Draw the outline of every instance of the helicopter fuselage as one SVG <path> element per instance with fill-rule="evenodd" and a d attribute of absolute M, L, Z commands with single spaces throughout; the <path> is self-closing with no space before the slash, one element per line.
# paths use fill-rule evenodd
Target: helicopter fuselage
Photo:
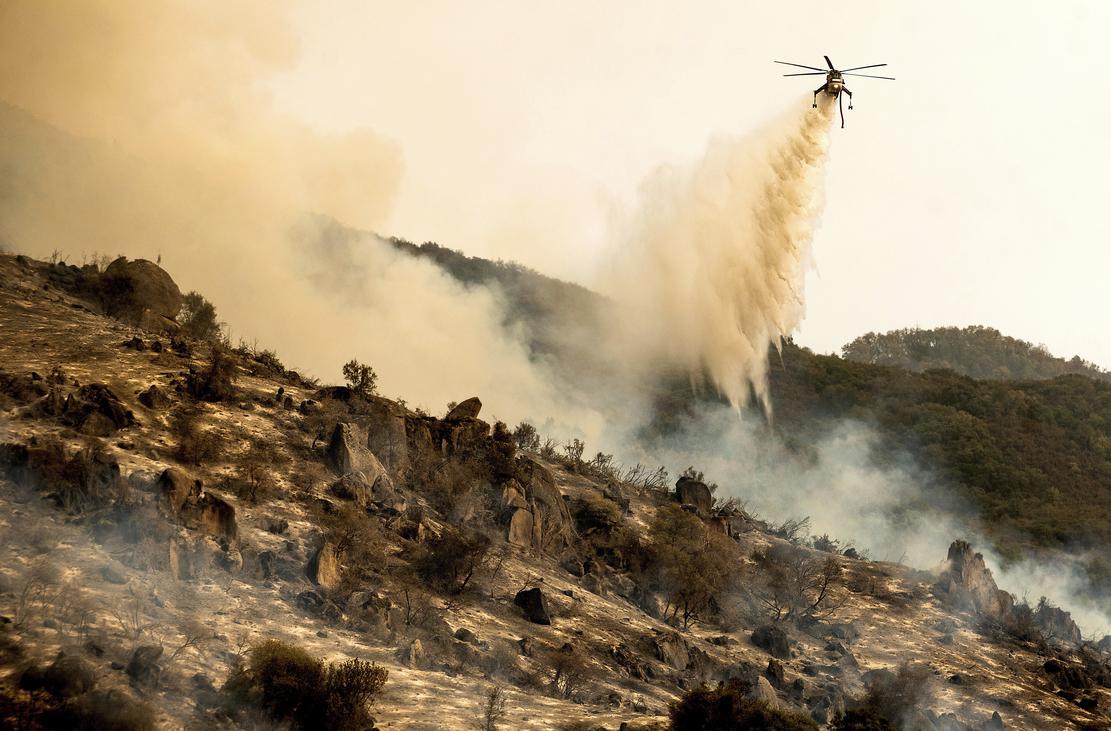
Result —
<path fill-rule="evenodd" d="M 842 90 L 844 86 L 843 78 L 840 72 L 832 71 L 827 74 L 826 92 L 832 96 L 838 95 Z"/>

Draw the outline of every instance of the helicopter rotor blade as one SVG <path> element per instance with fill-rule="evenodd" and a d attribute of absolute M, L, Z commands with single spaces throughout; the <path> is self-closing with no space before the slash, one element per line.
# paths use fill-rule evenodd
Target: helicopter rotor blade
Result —
<path fill-rule="evenodd" d="M 844 72 L 854 71 L 871 68 L 881 67 L 888 65 L 885 63 L 880 63 L 882 64 L 877 64 L 865 66 L 851 68 L 842 70 Z"/>
<path fill-rule="evenodd" d="M 783 77 L 803 76 L 807 76 L 818 75 L 823 76 L 828 73 L 824 71 L 817 71 L 815 72 L 808 72 L 794 73 L 784 74 Z"/>
<path fill-rule="evenodd" d="M 819 68 L 798 64 L 787 62 L 778 61 L 774 61 L 774 63 L 792 66 L 808 69 L 815 71 L 820 71 L 824 73 L 825 71 Z"/>
<path fill-rule="evenodd" d="M 835 68 L 830 59 L 828 56 L 823 56 L 829 68 L 829 70 L 835 70 Z"/>
<path fill-rule="evenodd" d="M 870 78 L 892 80 L 896 79 L 893 77 L 880 76 L 841 72 L 843 73 L 843 75 Z"/>

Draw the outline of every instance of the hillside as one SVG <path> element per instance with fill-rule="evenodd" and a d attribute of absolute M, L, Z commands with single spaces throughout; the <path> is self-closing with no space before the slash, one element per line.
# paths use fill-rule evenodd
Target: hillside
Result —
<path fill-rule="evenodd" d="M 314 657 L 335 663 L 329 674 L 364 672 L 377 728 L 462 729 L 486 719 L 490 728 L 697 728 L 711 693 L 732 693 L 735 712 L 765 719 L 748 727 L 965 729 L 1105 727 L 1111 698 L 1107 643 L 1083 645 L 1067 614 L 1048 606 L 1026 607 L 998 590 L 971 547 L 955 542 L 938 575 L 860 559 L 767 527 L 732 504 L 716 504 L 699 477 L 631 482 L 480 419 L 479 399 L 466 399 L 443 418 L 420 414 L 357 387 L 320 387 L 283 368 L 272 354 L 225 348 L 177 335 L 175 287 L 151 263 L 117 262 L 103 272 L 0 255 L 0 383 L 4 396 L 0 418 L 0 530 L 10 551 L 0 571 L 0 715 L 24 728 L 139 728 L 260 728 L 285 712 L 301 728 L 354 724 L 362 701 L 345 717 L 326 716 L 351 700 L 352 685 L 327 685 L 331 706 L 288 705 L 274 694 L 280 676 L 285 699 L 316 691 Z M 279 661 L 304 669 L 291 676 L 273 675 Z"/>
<path fill-rule="evenodd" d="M 1043 380 L 1065 375 L 1081 375 L 1105 381 L 1111 380 L 1111 373 L 1077 356 L 1067 359 L 1055 357 L 1043 347 L 1005 335 L 992 328 L 980 326 L 970 326 L 965 328 L 947 327 L 928 329 L 903 329 L 880 334 L 867 333 L 842 347 L 842 358 L 856 362 L 896 367 L 917 372 L 936 369 L 946 369 L 977 379 L 1006 380 Z"/>
<path fill-rule="evenodd" d="M 879 442 L 874 458 L 881 464 L 911 458 L 933 478 L 938 503 L 956 498 L 972 506 L 981 530 L 1005 559 L 1016 559 L 1030 551 L 1066 551 L 1083 555 L 1091 591 L 1111 599 L 1111 382 L 1102 371 L 1077 359 L 1066 361 L 986 327 L 911 332 L 939 334 L 937 356 L 946 353 L 950 363 L 973 362 L 985 373 L 1022 373 L 1022 378 L 974 377 L 946 368 L 907 367 L 858 361 L 859 345 L 846 346 L 846 357 L 819 355 L 789 342 L 771 365 L 771 387 L 778 430 L 804 443 L 822 430 L 850 419 L 874 426 Z M 605 340 L 606 300 L 576 285 L 561 282 L 522 267 L 467 256 L 430 243 L 419 247 L 397 240 L 394 244 L 418 256 L 430 257 L 460 281 L 499 288 L 504 293 L 508 311 L 529 329 L 535 357 L 555 356 L 566 381 L 580 384 L 607 372 L 606 352 L 591 344 Z M 687 374 L 677 373 L 644 386 L 654 391 L 655 414 L 644 439 L 662 438 L 698 415 L 697 402 L 714 396 L 692 392 Z M 859 338 L 855 344 L 904 340 L 897 334 Z"/>

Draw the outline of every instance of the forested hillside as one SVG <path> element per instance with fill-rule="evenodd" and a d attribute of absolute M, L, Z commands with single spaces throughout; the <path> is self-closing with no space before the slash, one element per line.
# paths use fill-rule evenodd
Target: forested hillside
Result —
<path fill-rule="evenodd" d="M 948 327 L 929 329 L 903 329 L 880 334 L 867 333 L 842 347 L 842 356 L 848 360 L 876 365 L 894 366 L 914 371 L 948 369 L 973 378 L 1003 380 L 1046 379 L 1069 374 L 1078 374 L 1111 381 L 1111 373 L 1077 356 L 1067 359 L 1055 357 L 1045 347 L 1004 335 L 990 327 L 975 325 L 962 328 Z"/>
<path fill-rule="evenodd" d="M 1028 548 L 1094 549 L 1088 568 L 1092 584 L 1111 596 L 1111 561 L 1105 548 L 1111 546 L 1111 384 L 1106 373 L 1081 360 L 1063 361 L 1036 347 L 982 326 L 864 336 L 846 347 L 845 358 L 817 354 L 788 342 L 772 365 L 771 382 L 777 427 L 789 435 L 804 436 L 817 425 L 850 417 L 874 425 L 882 439 L 877 460 L 909 454 L 978 509 L 985 528 L 1003 556 L 1015 557 Z M 420 247 L 396 240 L 394 244 L 417 255 L 430 257 L 463 282 L 502 285 L 510 310 L 527 320 L 535 332 L 549 334 L 535 341 L 539 351 L 560 356 L 569 369 L 588 369 L 591 351 L 577 335 L 573 352 L 562 349 L 558 333 L 565 327 L 583 328 L 601 320 L 593 309 L 607 306 L 603 298 L 579 286 L 552 279 L 523 267 L 486 261 L 428 243 Z M 659 384 L 657 429 L 665 432 L 677 414 L 689 413 L 696 398 L 684 377 Z M 902 343 L 903 361 L 875 364 L 860 355 L 872 346 L 875 353 L 896 352 L 895 343 Z M 955 371 L 996 375 L 980 381 Z"/>

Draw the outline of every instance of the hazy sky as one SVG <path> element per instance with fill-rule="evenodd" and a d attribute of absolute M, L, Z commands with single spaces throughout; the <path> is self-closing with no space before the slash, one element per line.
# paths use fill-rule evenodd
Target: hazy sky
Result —
<path fill-rule="evenodd" d="M 604 256 L 612 212 L 630 204 L 639 182 L 657 165 L 689 163 L 715 134 L 744 134 L 821 84 L 820 77 L 782 78 L 774 59 L 818 66 L 826 53 L 841 67 L 887 62 L 894 81 L 854 79 L 855 106 L 845 130 L 836 130 L 828 173 L 826 210 L 814 244 L 817 270 L 808 281 L 808 313 L 799 340 L 825 352 L 870 329 L 979 323 L 1111 367 L 1111 238 L 1105 234 L 1111 152 L 1106 33 L 1111 24 L 1111 2 L 698 2 L 373 2 L 335 0 L 304 5 L 297 11 L 303 52 L 296 68 L 273 82 L 277 104 L 319 128 L 340 131 L 362 124 L 395 139 L 403 149 L 406 173 L 384 234 L 437 242 L 478 255 L 517 260 L 557 276 L 591 283 Z"/>

